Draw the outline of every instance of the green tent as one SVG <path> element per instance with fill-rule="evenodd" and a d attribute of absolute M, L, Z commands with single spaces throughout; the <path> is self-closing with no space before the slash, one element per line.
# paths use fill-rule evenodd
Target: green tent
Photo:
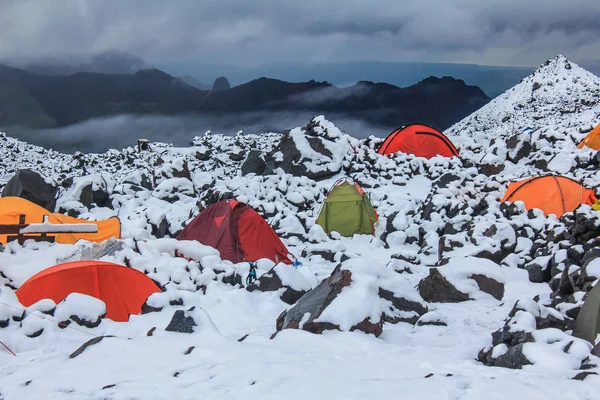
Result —
<path fill-rule="evenodd" d="M 587 295 L 586 294 L 585 300 L 576 320 L 572 335 L 581 339 L 586 340 L 594 345 L 597 337 L 600 332 L 600 283 L 597 283 Z"/>
<path fill-rule="evenodd" d="M 343 178 L 336 182 L 330 190 L 322 207 L 316 223 L 322 226 L 325 232 L 329 233 L 335 231 L 344 236 L 350 237 L 355 234 L 374 234 L 374 230 L 373 223 L 377 221 L 378 217 L 376 212 L 373 208 L 367 193 L 356 183 L 347 181 L 347 179 Z"/>

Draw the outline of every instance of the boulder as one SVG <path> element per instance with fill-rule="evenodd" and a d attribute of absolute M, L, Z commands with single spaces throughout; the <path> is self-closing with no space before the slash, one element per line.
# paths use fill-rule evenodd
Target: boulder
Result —
<path fill-rule="evenodd" d="M 418 285 L 419 293 L 424 300 L 428 302 L 440 302 L 444 303 L 449 302 L 453 303 L 466 301 L 471 299 L 468 295 L 460 291 L 455 287 L 441 274 L 437 268 L 430 268 L 428 276 L 420 281 Z"/>
<path fill-rule="evenodd" d="M 452 257 L 445 265 L 435 268 L 430 268 L 428 276 L 419 282 L 419 292 L 424 300 L 430 302 L 457 302 L 482 299 L 491 296 L 500 301 L 504 295 L 504 275 L 502 267 L 490 260 L 470 256 L 466 257 Z"/>
<path fill-rule="evenodd" d="M 185 311 L 183 310 L 177 310 L 173 315 L 168 325 L 165 329 L 167 331 L 185 333 L 193 333 L 203 329 L 209 328 L 210 330 L 218 332 L 216 327 L 206 312 L 200 307 L 194 306 Z"/>
<path fill-rule="evenodd" d="M 106 314 L 106 306 L 103 301 L 94 297 L 88 295 L 77 293 L 71 293 L 57 305 L 54 314 L 54 319 L 59 321 L 59 327 L 65 327 L 73 321 L 79 325 L 91 328 L 97 327 Z"/>
<path fill-rule="evenodd" d="M 243 176 L 253 173 L 257 175 L 262 175 L 265 173 L 266 163 L 263 157 L 261 152 L 257 150 L 251 150 L 248 155 L 246 159 L 242 165 L 241 170 Z"/>
<path fill-rule="evenodd" d="M 479 274 L 474 274 L 469 277 L 476 281 L 478 285 L 480 290 L 491 295 L 495 298 L 499 300 L 503 299 L 504 293 L 504 284 L 501 283 L 485 275 Z"/>
<path fill-rule="evenodd" d="M 346 269 L 342 270 L 339 266 L 328 278 L 324 280 L 316 287 L 303 296 L 294 307 L 283 312 L 277 319 L 276 324 L 276 328 L 278 332 L 284 329 L 300 329 L 308 331 L 312 333 L 319 334 L 326 330 L 345 330 L 337 323 L 328 321 L 320 318 L 324 312 L 340 294 L 344 288 L 348 287 L 353 283 L 352 278 L 352 272 Z M 382 333 L 383 323 L 383 315 L 379 314 L 379 319 L 372 319 L 367 315 L 361 315 L 352 319 L 355 321 L 351 326 L 344 327 L 350 331 L 358 330 L 378 336 Z"/>
<path fill-rule="evenodd" d="M 262 275 L 253 283 L 245 288 L 250 292 L 258 290 L 263 292 L 272 291 L 277 291 L 281 290 L 280 296 L 281 300 L 291 305 L 295 303 L 306 293 L 311 289 L 311 285 L 294 267 L 284 264 L 278 264 L 266 273 Z"/>
<path fill-rule="evenodd" d="M 22 198 L 30 201 L 42 207 L 51 212 L 54 212 L 56 204 L 57 187 L 46 182 L 42 176 L 33 170 L 27 169 L 19 169 L 7 183 L 2 190 L 2 197 L 12 196 Z"/>
<path fill-rule="evenodd" d="M 477 360 L 489 366 L 500 367 L 515 369 L 521 369 L 523 366 L 532 364 L 523 353 L 523 348 L 524 344 L 522 343 L 508 349 L 507 351 L 496 357 L 493 356 L 493 352 L 491 349 L 489 352 L 481 351 L 478 356 Z"/>
<path fill-rule="evenodd" d="M 418 321 L 420 317 L 428 312 L 428 307 L 420 302 L 410 300 L 396 295 L 392 292 L 383 288 L 379 288 L 379 297 L 390 302 L 391 303 L 388 309 L 384 312 L 383 319 L 386 322 L 396 324 L 394 323 L 404 322 L 414 324 Z"/>
<path fill-rule="evenodd" d="M 338 173 L 342 170 L 344 161 L 351 150 L 347 136 L 329 122 L 322 117 L 315 117 L 306 127 L 294 129 L 284 135 L 278 145 L 264 157 L 266 161 L 265 174 L 269 175 L 276 174 L 278 170 L 297 176 L 304 176 L 310 179 L 317 180 L 325 179 Z"/>

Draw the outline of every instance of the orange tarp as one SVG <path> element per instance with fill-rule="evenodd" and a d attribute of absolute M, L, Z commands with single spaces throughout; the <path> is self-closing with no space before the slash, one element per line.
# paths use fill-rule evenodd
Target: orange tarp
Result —
<path fill-rule="evenodd" d="M 106 317 L 119 322 L 128 321 L 130 314 L 140 314 L 142 305 L 151 294 L 161 291 L 153 281 L 142 272 L 122 265 L 96 260 L 86 260 L 59 264 L 41 271 L 26 281 L 16 292 L 19 302 L 27 307 L 43 299 L 51 299 L 57 304 L 72 293 L 79 293 L 91 296 L 102 300 L 106 306 Z"/>
<path fill-rule="evenodd" d="M 526 179 L 516 182 L 511 182 L 508 186 L 506 193 L 501 202 L 510 201 L 508 202 L 523 201 L 526 209 L 537 208 L 542 210 L 547 217 L 550 214 L 554 214 L 559 217 L 568 212 L 572 211 L 582 204 L 593 205 L 597 199 L 593 190 L 585 188 L 577 182 L 569 178 L 551 175 L 536 177 Z"/>
<path fill-rule="evenodd" d="M 58 213 L 52 213 L 40 206 L 23 198 L 9 196 L 0 198 L 0 224 L 19 224 L 19 215 L 25 215 L 25 223 L 42 223 L 44 215 L 48 215 L 48 222 L 52 224 L 88 224 L 93 223 L 98 225 L 98 231 L 95 233 L 70 233 L 48 234 L 48 236 L 55 236 L 55 243 L 72 244 L 81 239 L 87 240 L 91 242 L 101 242 L 112 237 L 119 239 L 121 238 L 121 232 L 120 222 L 117 217 L 113 217 L 106 220 L 98 221 L 83 220 Z M 6 244 L 8 235 L 0 235 L 0 242 Z"/>
<path fill-rule="evenodd" d="M 586 146 L 595 150 L 600 150 L 600 124 L 598 124 L 582 141 L 577 147 L 581 149 L 585 146 Z"/>

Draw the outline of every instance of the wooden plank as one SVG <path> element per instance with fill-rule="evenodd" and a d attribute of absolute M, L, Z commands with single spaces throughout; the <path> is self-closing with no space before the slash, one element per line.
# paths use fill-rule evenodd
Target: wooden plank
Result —
<path fill-rule="evenodd" d="M 97 225 L 93 224 L 83 224 L 82 229 L 74 229 L 71 227 L 66 229 L 60 226 L 60 224 L 54 224 L 57 225 L 55 230 L 49 230 L 46 225 L 40 225 L 40 230 L 36 232 L 37 224 L 0 224 L 0 235 L 25 233 L 30 234 L 51 234 L 74 233 L 98 233 Z"/>
<path fill-rule="evenodd" d="M 7 242 L 18 241 L 21 245 L 27 240 L 33 240 L 37 242 L 47 242 L 54 243 L 55 241 L 55 237 L 53 236 L 43 236 L 21 235 L 10 235 L 8 236 L 7 237 Z"/>
<path fill-rule="evenodd" d="M 22 228 L 26 227 L 29 224 L 6 224 L 4 225 L 0 224 L 0 234 L 18 234 Z"/>

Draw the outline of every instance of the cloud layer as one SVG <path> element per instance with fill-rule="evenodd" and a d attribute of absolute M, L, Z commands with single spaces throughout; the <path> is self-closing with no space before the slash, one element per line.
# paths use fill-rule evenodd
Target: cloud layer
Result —
<path fill-rule="evenodd" d="M 572 0 L 568 2 L 555 0 L 422 0 L 415 2 L 392 0 L 349 1 L 345 0 L 306 0 L 300 1 L 266 0 L 180 0 L 169 2 L 162 0 L 51 0 L 3 0 L 0 15 L 0 59 L 19 59 L 43 57 L 63 58 L 75 55 L 89 55 L 111 50 L 124 50 L 140 56 L 150 63 L 159 63 L 168 60 L 184 62 L 202 60 L 212 64 L 225 63 L 254 66 L 274 62 L 311 62 L 359 60 L 470 62 L 503 65 L 536 65 L 560 52 L 575 60 L 599 59 L 600 50 L 600 0 Z"/>

